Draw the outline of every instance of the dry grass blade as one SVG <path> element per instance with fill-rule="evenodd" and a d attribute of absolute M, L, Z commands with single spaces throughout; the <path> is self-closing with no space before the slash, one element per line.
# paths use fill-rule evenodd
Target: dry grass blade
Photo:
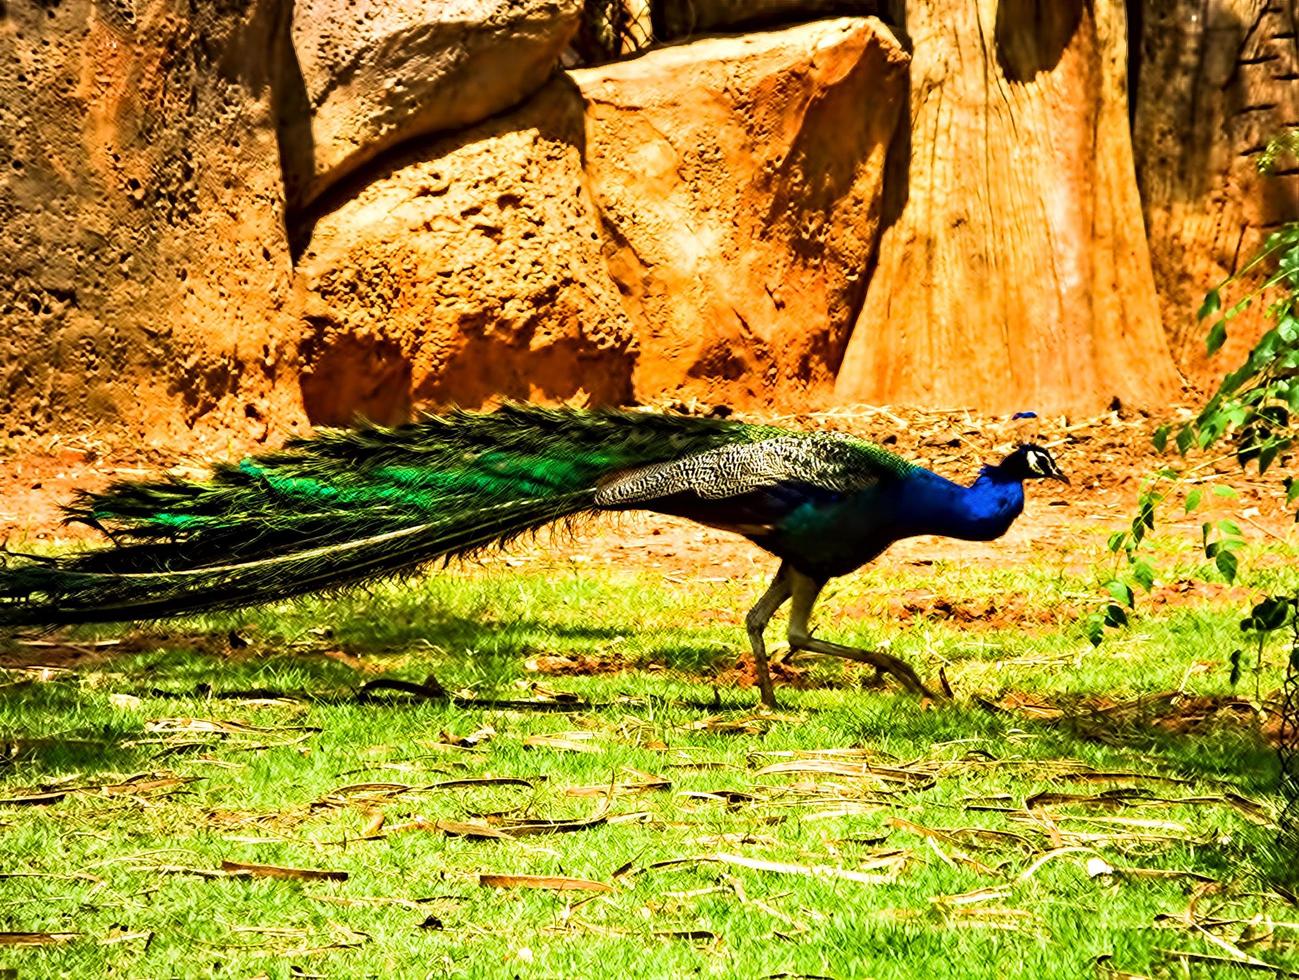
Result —
<path fill-rule="evenodd" d="M 1148 792 L 1133 788 L 1118 788 L 1095 794 L 1076 794 L 1052 792 L 1048 791 L 1035 794 L 1026 798 L 1024 804 L 1026 809 L 1033 809 L 1045 806 L 1067 804 L 1086 804 L 1114 808 L 1136 805 L 1155 801 Z"/>
<path fill-rule="evenodd" d="M 199 868 L 180 865 L 163 864 L 161 865 L 149 865 L 132 868 L 130 870 L 170 875 L 189 875 L 209 879 L 225 879 L 240 875 L 236 873 L 206 868 Z"/>
<path fill-rule="evenodd" d="M 489 823 L 510 837 L 518 837 L 545 834 L 567 833 L 590 829 L 600 826 L 608 821 L 604 812 L 584 820 L 559 820 L 529 819 L 513 820 L 501 818 L 489 818 Z"/>
<path fill-rule="evenodd" d="M 181 733 L 192 734 L 199 733 L 223 735 L 252 735 L 261 736 L 284 732 L 317 733 L 322 730 L 316 726 L 287 726 L 265 727 L 257 726 L 235 720 L 212 720 L 187 717 L 155 719 L 144 726 L 146 731 L 165 734 Z"/>
<path fill-rule="evenodd" d="M 50 792 L 30 794 L 6 798 L 0 798 L 0 806 L 48 805 L 60 802 L 68 795 L 68 791 L 61 791 L 57 792 Z"/>
<path fill-rule="evenodd" d="M 423 786 L 417 789 L 424 791 L 493 786 L 507 786 L 529 788 L 533 788 L 535 780 L 518 777 L 468 777 L 443 781 Z"/>
<path fill-rule="evenodd" d="M 1230 965 L 1241 969 L 1265 971 L 1277 976 L 1299 977 L 1299 973 L 1280 966 L 1249 958 L 1243 960 L 1228 956 L 1159 948 L 1154 951 L 1171 958 L 1224 966 Z"/>
<path fill-rule="evenodd" d="M 848 747 L 844 748 L 771 750 L 756 751 L 748 754 L 750 759 L 765 758 L 789 760 L 794 759 L 882 760 L 893 763 L 897 761 L 895 757 L 874 748 L 858 747 Z"/>
<path fill-rule="evenodd" d="M 763 713 L 744 716 L 736 718 L 711 718 L 691 723 L 687 728 L 693 730 L 703 730 L 716 733 L 754 735 L 764 733 L 779 721 L 798 722 L 803 720 L 794 716 Z"/>
<path fill-rule="evenodd" d="M 1097 957 L 1094 962 L 1097 974 L 1104 980 L 1154 980 L 1145 974 L 1137 974 L 1112 968 L 1109 964 L 1113 959 L 1113 954 L 1107 953 Z"/>
<path fill-rule="evenodd" d="M 154 937 L 154 932 L 149 930 L 142 931 L 123 931 L 98 940 L 98 945 L 105 946 L 137 941 L 144 941 L 146 951 Z"/>
<path fill-rule="evenodd" d="M 732 806 L 755 801 L 758 799 L 755 795 L 735 790 L 719 790 L 715 791 L 684 791 L 679 794 L 682 798 L 705 800 L 713 800 L 725 803 Z"/>
<path fill-rule="evenodd" d="M 1009 897 L 1012 890 L 1010 886 L 990 886 L 955 895 L 937 896 L 932 897 L 930 901 L 936 905 L 954 907 L 973 904 L 996 899 L 1004 899 Z"/>
<path fill-rule="evenodd" d="M 847 802 L 831 809 L 804 814 L 799 817 L 800 822 L 804 823 L 872 813 L 891 804 L 880 802 Z"/>
<path fill-rule="evenodd" d="M 346 881 L 349 877 L 348 872 L 342 871 L 307 869 L 255 864 L 249 864 L 223 860 L 221 864 L 221 872 L 233 875 L 249 875 L 255 877 L 264 877 L 306 880 Z"/>
<path fill-rule="evenodd" d="M 655 931 L 651 934 L 658 938 L 663 938 L 693 941 L 712 941 L 717 938 L 716 934 L 709 930 L 661 930 Z"/>
<path fill-rule="evenodd" d="M 449 836 L 473 839 L 486 839 L 509 840 L 514 839 L 513 835 L 482 822 L 438 821 L 431 826 L 437 830 Z M 416 824 L 403 826 L 394 830 L 417 826 L 428 826 L 421 821 Z"/>
<path fill-rule="evenodd" d="M 652 870 L 692 863 L 716 863 L 776 874 L 784 874 L 823 879 L 837 879 L 869 884 L 880 884 L 892 882 L 905 865 L 909 856 L 907 852 L 895 852 L 879 864 L 892 870 L 887 874 L 879 874 L 827 865 L 801 865 L 790 863 L 769 861 L 738 855 L 723 853 L 665 860 L 649 865 L 645 870 Z"/>
<path fill-rule="evenodd" d="M 1093 849 L 1085 847 L 1066 846 L 1055 848 L 1042 854 L 1017 876 L 1016 883 L 1021 883 L 1031 878 L 1041 867 L 1058 858 L 1070 854 L 1086 854 L 1090 856 L 1097 856 Z"/>
<path fill-rule="evenodd" d="M 1196 923 L 1193 928 L 1209 942 L 1221 949 L 1239 963 L 1253 968 L 1264 969 L 1272 968 L 1282 973 L 1282 968 L 1274 966 L 1256 958 L 1245 952 L 1234 944 L 1212 933 L 1202 925 Z"/>
<path fill-rule="evenodd" d="M 480 886 L 503 888 L 528 888 L 567 891 L 572 890 L 596 892 L 612 892 L 614 887 L 606 883 L 585 879 L 560 876 L 497 874 L 484 873 L 477 876 Z"/>
<path fill-rule="evenodd" d="M 55 945 L 70 942 L 80 938 L 80 933 L 17 932 L 0 932 L 0 946 L 44 946 Z"/>
<path fill-rule="evenodd" d="M 671 789 L 672 785 L 671 781 L 657 776 L 632 770 L 634 775 L 641 777 L 641 781 L 635 782 L 612 783 L 597 785 L 569 787 L 564 790 L 566 795 L 579 797 L 616 795 L 654 791 L 666 791 Z"/>
<path fill-rule="evenodd" d="M 528 749 L 545 748 L 562 751 L 585 753 L 597 753 L 602 751 L 601 747 L 590 742 L 597 736 L 589 732 L 571 732 L 560 735 L 535 735 L 524 738 L 522 743 L 523 747 Z"/>
<path fill-rule="evenodd" d="M 147 773 L 129 777 L 121 782 L 100 787 L 99 792 L 108 795 L 142 795 L 170 789 L 201 780 L 203 777 L 192 776 L 184 777 Z"/>
<path fill-rule="evenodd" d="M 880 782 L 905 784 L 918 790 L 934 785 L 933 773 L 892 767 L 875 766 L 867 762 L 857 763 L 842 762 L 831 759 L 798 759 L 785 762 L 774 763 L 757 771 L 756 776 L 779 774 L 819 774 L 861 779 L 872 779 Z"/>
<path fill-rule="evenodd" d="M 312 808 L 322 808 L 339 807 L 355 803 L 371 803 L 389 800 L 411 791 L 415 788 L 406 784 L 376 782 L 352 784 L 334 789 L 311 804 Z"/>
<path fill-rule="evenodd" d="M 901 818 L 893 817 L 887 822 L 892 826 L 924 836 L 931 848 L 940 859 L 950 865 L 954 862 L 963 864 L 981 874 L 994 875 L 995 871 L 960 850 L 957 841 L 947 832 L 935 830 Z M 954 848 L 950 857 L 937 846 L 940 841 Z"/>
<path fill-rule="evenodd" d="M 398 783 L 383 783 L 377 782 L 352 784 L 337 788 L 313 803 L 312 807 L 335 807 L 355 803 L 372 803 L 395 798 L 404 794 L 463 788 L 502 786 L 533 788 L 534 781 L 517 777 L 473 777 L 456 779 L 420 786 Z"/>

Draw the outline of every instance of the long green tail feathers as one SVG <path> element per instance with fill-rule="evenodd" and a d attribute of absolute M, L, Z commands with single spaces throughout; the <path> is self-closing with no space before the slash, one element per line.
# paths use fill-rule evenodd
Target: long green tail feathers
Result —
<path fill-rule="evenodd" d="M 118 482 L 99 494 L 84 494 L 67 510 L 69 521 L 88 523 L 110 536 L 113 546 L 52 559 L 9 555 L 0 569 L 0 626 L 52 627 L 72 623 L 146 620 L 245 606 L 352 585 L 495 546 L 556 521 L 593 512 L 597 487 L 617 473 L 729 444 L 755 441 L 773 430 L 722 420 L 611 410 L 587 411 L 510 405 L 489 413 L 454 412 L 395 428 L 373 427 L 329 431 L 290 443 L 280 452 L 216 467 L 208 481 Z"/>

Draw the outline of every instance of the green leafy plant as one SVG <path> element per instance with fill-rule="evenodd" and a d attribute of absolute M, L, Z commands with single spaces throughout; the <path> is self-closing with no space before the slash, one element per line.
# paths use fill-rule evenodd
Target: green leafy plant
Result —
<path fill-rule="evenodd" d="M 1242 469 L 1275 474 L 1274 463 L 1289 464 L 1286 455 L 1299 435 L 1299 222 L 1288 224 L 1271 234 L 1251 260 L 1206 296 L 1197 316 L 1209 324 L 1206 342 L 1210 355 L 1222 349 L 1231 321 L 1256 303 L 1267 303 L 1266 316 L 1271 325 L 1241 364 L 1223 378 L 1220 386 L 1195 417 L 1178 427 L 1162 426 L 1153 434 L 1154 445 L 1162 454 L 1172 445 L 1183 462 L 1162 468 L 1143 487 L 1128 529 L 1111 535 L 1108 549 L 1116 556 L 1104 586 L 1107 598 L 1087 619 L 1087 632 L 1093 643 L 1100 643 L 1106 628 L 1126 625 L 1138 588 L 1148 592 L 1153 586 L 1156 572 L 1147 545 L 1160 505 L 1180 492 L 1185 513 L 1196 512 L 1204 500 L 1204 486 L 1224 460 L 1234 459 Z M 1203 522 L 1200 547 L 1221 578 L 1233 583 L 1239 571 L 1239 551 L 1245 540 L 1240 526 L 1230 519 Z M 1241 623 L 1244 630 L 1261 638 L 1291 625 L 1299 608 L 1299 595 L 1271 595 L 1264 597 Z M 1270 171 L 1284 155 L 1299 153 L 1299 129 L 1276 137 L 1262 156 L 1259 168 Z M 1291 506 L 1299 499 L 1299 481 L 1293 473 L 1277 474 Z M 1261 267 L 1270 269 L 1269 275 L 1242 295 L 1231 294 Z M 1232 486 L 1213 485 L 1212 494 L 1227 499 L 1238 495 Z"/>

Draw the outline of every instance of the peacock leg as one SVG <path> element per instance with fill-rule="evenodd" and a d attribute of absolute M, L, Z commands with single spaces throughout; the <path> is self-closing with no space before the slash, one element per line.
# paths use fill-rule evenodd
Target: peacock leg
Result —
<path fill-rule="evenodd" d="M 773 710 L 776 706 L 764 638 L 764 631 L 773 615 L 791 595 L 791 590 L 787 566 L 782 563 L 767 590 L 746 615 L 746 626 L 752 648 L 762 704 Z"/>
<path fill-rule="evenodd" d="M 789 581 L 792 597 L 788 641 L 791 649 L 829 655 L 873 665 L 880 671 L 894 675 L 908 690 L 933 698 L 939 697 L 927 687 L 908 664 L 888 654 L 846 646 L 814 638 L 808 625 L 812 609 L 825 583 L 791 569 L 785 575 Z"/>

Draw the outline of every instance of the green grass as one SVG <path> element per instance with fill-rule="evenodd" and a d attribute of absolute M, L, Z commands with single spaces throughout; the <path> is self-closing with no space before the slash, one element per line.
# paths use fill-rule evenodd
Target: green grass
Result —
<path fill-rule="evenodd" d="M 933 678 L 943 664 L 958 700 L 938 707 L 861 685 L 867 675 L 853 665 L 807 661 L 804 689 L 781 688 L 782 712 L 754 719 L 755 690 L 712 685 L 710 676 L 736 665 L 743 613 L 761 583 L 671 582 L 652 575 L 454 569 L 406 586 L 126 638 L 129 642 L 56 673 L 0 673 L 1 797 L 47 788 L 72 790 L 57 802 L 1 808 L 0 931 L 77 934 L 56 946 L 0 948 L 0 966 L 23 976 L 637 977 L 815 975 L 842 977 L 1074 977 L 1095 975 L 1097 959 L 1135 975 L 1210 975 L 1204 962 L 1182 964 L 1159 949 L 1229 955 L 1187 924 L 1188 907 L 1218 936 L 1265 960 L 1299 969 L 1295 909 L 1269 887 L 1277 834 L 1225 800 L 1227 791 L 1275 807 L 1276 759 L 1255 728 L 1220 713 L 1183 732 L 1169 730 L 1169 701 L 1099 716 L 1084 709 L 1045 719 L 981 705 L 1035 699 L 1048 706 L 1121 702 L 1156 692 L 1227 696 L 1229 655 L 1241 644 L 1234 607 L 1166 610 L 1093 650 L 1069 616 L 1095 585 L 1045 568 L 981 571 L 941 565 L 865 574 L 834 585 L 818 612 L 821 636 L 860 645 L 885 644 Z M 595 705 L 572 713 L 490 710 L 402 697 L 359 703 L 352 695 L 375 672 L 494 698 L 532 698 L 531 683 L 579 695 Z M 432 825 L 490 814 L 582 820 L 607 808 L 608 823 L 567 833 L 491 841 L 449 836 Z M 975 609 L 1015 600 L 1033 615 L 1004 629 L 895 617 L 897 597 L 933 593 Z M 824 772 L 762 773 L 765 766 L 821 749 L 866 751 L 869 761 L 915 774 L 911 784 Z M 721 854 L 808 867 L 893 869 L 887 880 L 869 883 L 699 862 L 652 868 L 659 861 Z M 610 893 L 484 888 L 478 873 L 564 875 L 612 884 Z M 198 876 L 225 861 L 345 871 L 346 882 Z M 597 676 L 541 676 L 525 670 L 528 658 L 580 654 L 629 666 Z M 429 784 L 481 776 L 520 777 L 531 785 L 355 792 L 322 804 L 337 788 L 364 783 Z M 670 788 L 602 797 L 565 791 L 647 778 L 669 780 Z M 1024 806 L 1038 792 L 1093 795 L 1123 789 L 1137 793 L 1112 807 L 1098 800 Z M 588 752 L 525 745 L 527 738 L 575 732 Z M 184 784 L 104 791 L 130 778 L 198 777 Z M 1184 876 L 1101 875 L 1097 858 L 1112 868 L 1187 872 Z M 274 702 L 216 696 L 253 688 L 289 695 Z M 259 730 L 203 731 L 192 721 L 239 721 Z M 446 744 L 487 727 L 495 732 L 473 749 Z M 1087 780 L 1065 762 L 1105 773 L 1137 774 Z M 1258 680 L 1264 692 L 1280 683 L 1273 665 Z M 1236 692 L 1251 698 L 1256 681 L 1248 673 Z M 228 650 L 230 629 L 250 645 Z M 728 804 L 722 791 L 753 798 Z"/>

